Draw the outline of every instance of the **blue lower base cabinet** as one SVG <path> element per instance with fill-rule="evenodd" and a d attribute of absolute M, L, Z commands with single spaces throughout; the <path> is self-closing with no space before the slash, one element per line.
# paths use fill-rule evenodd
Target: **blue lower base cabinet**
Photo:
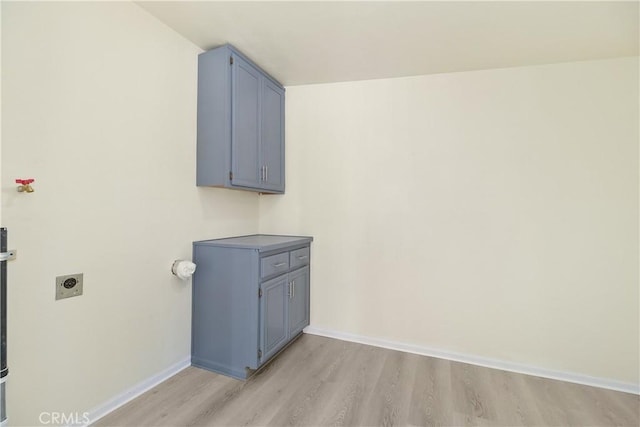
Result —
<path fill-rule="evenodd" d="M 301 333 L 304 327 L 309 326 L 310 272 L 310 251 L 311 237 L 266 235 L 253 235 L 232 238 L 198 241 L 193 243 L 193 259 L 197 266 L 193 279 L 192 318 L 192 365 L 241 379 L 246 379 Z"/>

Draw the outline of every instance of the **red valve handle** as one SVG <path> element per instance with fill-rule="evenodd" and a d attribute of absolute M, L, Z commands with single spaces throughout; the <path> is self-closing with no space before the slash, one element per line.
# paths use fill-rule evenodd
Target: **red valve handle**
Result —
<path fill-rule="evenodd" d="M 30 184 L 34 182 L 34 179 L 30 179 L 32 178 L 28 179 L 16 179 L 15 181 L 17 184 L 26 185 Z"/>

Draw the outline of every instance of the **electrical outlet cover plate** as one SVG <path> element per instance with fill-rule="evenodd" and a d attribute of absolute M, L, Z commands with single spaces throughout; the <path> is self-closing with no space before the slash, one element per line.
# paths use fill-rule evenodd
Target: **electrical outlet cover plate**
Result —
<path fill-rule="evenodd" d="M 82 295 L 83 291 L 83 274 L 81 273 L 79 274 L 75 274 L 59 276 L 56 277 L 56 300 L 78 296 Z"/>

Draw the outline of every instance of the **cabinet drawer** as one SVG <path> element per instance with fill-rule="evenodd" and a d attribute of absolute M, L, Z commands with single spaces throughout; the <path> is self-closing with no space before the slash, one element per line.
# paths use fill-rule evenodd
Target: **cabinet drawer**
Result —
<path fill-rule="evenodd" d="M 290 252 L 290 263 L 291 269 L 301 266 L 309 264 L 309 247 L 299 249 Z"/>
<path fill-rule="evenodd" d="M 284 252 L 282 253 L 262 258 L 261 261 L 261 277 L 262 279 L 282 273 L 288 272 L 289 268 L 289 252 Z"/>

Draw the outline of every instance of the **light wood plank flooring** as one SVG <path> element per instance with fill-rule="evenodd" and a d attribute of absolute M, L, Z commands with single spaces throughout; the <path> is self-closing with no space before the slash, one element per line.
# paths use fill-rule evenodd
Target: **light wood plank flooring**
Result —
<path fill-rule="evenodd" d="M 619 426 L 640 426 L 640 398 L 635 395 L 513 373 L 304 334 L 263 370 L 245 383 L 193 367 L 188 368 L 97 422 L 97 426 L 290 426 L 298 425 L 330 426 L 384 426 L 401 425 L 430 426 Z"/>

